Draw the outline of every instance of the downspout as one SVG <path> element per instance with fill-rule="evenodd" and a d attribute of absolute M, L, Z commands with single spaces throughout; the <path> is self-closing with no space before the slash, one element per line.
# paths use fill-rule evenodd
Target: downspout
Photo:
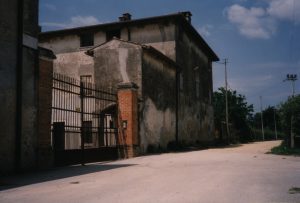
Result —
<path fill-rule="evenodd" d="M 176 124 L 175 124 L 176 131 L 175 138 L 177 146 L 178 144 L 178 116 L 179 100 L 179 83 L 178 85 L 179 81 L 178 83 L 179 79 L 179 77 L 180 69 L 179 71 L 177 66 L 176 71 L 176 86 L 175 84 L 176 92 Z"/>
<path fill-rule="evenodd" d="M 15 140 L 15 158 L 14 167 L 16 172 L 19 172 L 21 167 L 21 149 L 22 127 L 22 78 L 23 56 L 23 16 L 24 0 L 19 0 L 18 6 L 17 23 L 18 24 L 17 31 L 18 33 L 17 38 L 18 36 L 17 43 L 17 52 L 16 73 L 16 114 L 15 116 L 16 124 L 15 133 L 16 131 Z"/>
<path fill-rule="evenodd" d="M 179 130 L 178 124 L 179 108 L 179 94 L 180 96 L 179 89 L 179 76 L 181 69 L 178 68 L 180 67 L 176 67 L 176 79 L 175 83 L 176 93 L 176 102 L 175 106 L 176 110 L 175 114 L 176 114 L 175 132 L 175 138 L 176 144 L 178 147 L 179 138 L 177 137 L 179 137 L 178 133 L 179 135 L 178 128 Z M 175 53 L 176 53 L 175 57 L 176 57 L 175 61 L 178 65 L 178 49 L 177 45 L 179 40 L 178 39 L 178 25 L 179 24 L 175 25 Z"/>

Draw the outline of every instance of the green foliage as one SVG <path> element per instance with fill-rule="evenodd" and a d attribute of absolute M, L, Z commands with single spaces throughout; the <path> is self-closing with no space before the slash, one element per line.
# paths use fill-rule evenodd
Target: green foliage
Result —
<path fill-rule="evenodd" d="M 300 95 L 298 95 L 294 97 L 291 97 L 285 102 L 280 105 L 280 112 L 282 128 L 286 135 L 288 135 L 290 134 L 291 126 L 291 118 L 293 115 L 293 124 L 292 122 L 293 130 L 295 135 L 300 135 L 300 124 L 299 126 L 300 120 Z"/>
<path fill-rule="evenodd" d="M 264 128 L 264 139 L 267 140 L 272 140 L 276 139 L 275 131 L 272 129 L 268 128 Z M 254 137 L 255 140 L 259 140 L 259 141 L 263 140 L 262 132 L 261 128 L 253 128 L 252 130 Z M 283 139 L 284 137 L 284 133 L 283 133 L 279 131 L 277 133 L 277 138 L 279 139 Z"/>
<path fill-rule="evenodd" d="M 283 141 L 280 146 L 275 147 L 271 149 L 271 153 L 281 155 L 291 155 L 300 156 L 300 149 L 298 148 L 292 149 L 288 147 L 287 146 Z"/>
<path fill-rule="evenodd" d="M 246 142 L 251 141 L 253 137 L 252 134 L 249 121 L 252 117 L 253 105 L 249 105 L 246 100 L 245 96 L 239 94 L 235 91 L 228 90 L 228 106 L 229 118 L 231 137 L 233 142 L 239 141 L 242 142 Z M 216 129 L 224 134 L 225 111 L 225 94 L 226 92 L 224 88 L 219 88 L 218 91 L 214 92 L 213 104 L 215 113 L 214 112 L 215 125 Z"/>
<path fill-rule="evenodd" d="M 280 118 L 280 114 L 278 109 L 277 109 L 273 106 L 268 106 L 267 108 L 263 110 L 263 120 L 264 128 L 268 128 L 273 130 L 275 129 L 275 125 L 274 118 L 275 116 L 277 131 L 281 131 L 282 130 Z M 259 112 L 255 114 L 253 118 L 253 126 L 256 128 L 261 128 L 261 113 Z"/>

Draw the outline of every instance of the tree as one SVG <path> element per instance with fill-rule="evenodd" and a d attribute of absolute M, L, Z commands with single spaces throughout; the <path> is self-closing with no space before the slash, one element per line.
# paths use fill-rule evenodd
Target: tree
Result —
<path fill-rule="evenodd" d="M 295 97 L 291 97 L 285 102 L 280 105 L 280 108 L 281 122 L 283 130 L 286 136 L 286 138 L 285 139 L 290 142 L 291 124 L 291 118 L 293 117 L 292 121 L 292 125 L 294 136 L 299 136 L 300 134 L 300 124 L 299 126 L 300 120 L 300 95 L 296 95 Z"/>
<path fill-rule="evenodd" d="M 239 94 L 235 91 L 228 90 L 228 105 L 229 119 L 231 135 L 231 138 L 235 138 L 239 141 L 244 142 L 251 141 L 252 137 L 250 125 L 250 121 L 252 117 L 253 105 L 249 105 L 246 101 L 245 96 Z M 224 124 L 225 118 L 225 98 L 226 90 L 223 88 L 219 88 L 218 91 L 214 92 L 213 102 L 214 106 L 214 112 L 215 126 L 218 131 L 222 133 L 222 124 Z M 224 136 L 224 131 L 223 134 Z"/>
<path fill-rule="evenodd" d="M 278 109 L 277 109 L 273 106 L 268 106 L 267 108 L 262 111 L 263 115 L 263 119 L 265 140 L 268 140 L 275 139 L 275 129 L 274 114 L 275 114 L 277 133 L 277 134 L 280 138 L 282 134 L 281 131 L 280 114 Z M 257 112 L 254 116 L 252 125 L 254 129 L 254 133 L 256 134 L 256 138 L 260 137 L 260 139 L 262 138 L 261 131 L 261 112 Z"/>

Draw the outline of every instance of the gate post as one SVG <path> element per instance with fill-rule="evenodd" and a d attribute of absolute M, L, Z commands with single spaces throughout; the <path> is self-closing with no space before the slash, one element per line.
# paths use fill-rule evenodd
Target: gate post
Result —
<path fill-rule="evenodd" d="M 137 92 L 138 86 L 134 83 L 130 82 L 128 83 L 122 83 L 118 84 L 118 113 L 119 135 L 118 139 L 121 151 L 121 156 L 124 158 L 128 158 L 133 157 L 137 155 L 137 150 L 139 142 L 138 137 L 138 104 L 137 100 L 138 100 Z"/>

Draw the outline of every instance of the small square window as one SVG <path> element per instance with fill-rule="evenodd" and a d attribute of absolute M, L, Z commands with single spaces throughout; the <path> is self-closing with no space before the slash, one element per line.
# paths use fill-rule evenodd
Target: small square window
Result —
<path fill-rule="evenodd" d="M 106 32 L 106 41 L 108 41 L 112 39 L 114 37 L 119 38 L 120 40 L 120 36 L 121 34 L 119 29 L 117 30 L 111 30 Z"/>
<path fill-rule="evenodd" d="M 80 47 L 82 47 L 93 46 L 94 44 L 94 35 L 91 33 L 84 33 L 86 34 L 81 34 L 80 37 Z"/>

